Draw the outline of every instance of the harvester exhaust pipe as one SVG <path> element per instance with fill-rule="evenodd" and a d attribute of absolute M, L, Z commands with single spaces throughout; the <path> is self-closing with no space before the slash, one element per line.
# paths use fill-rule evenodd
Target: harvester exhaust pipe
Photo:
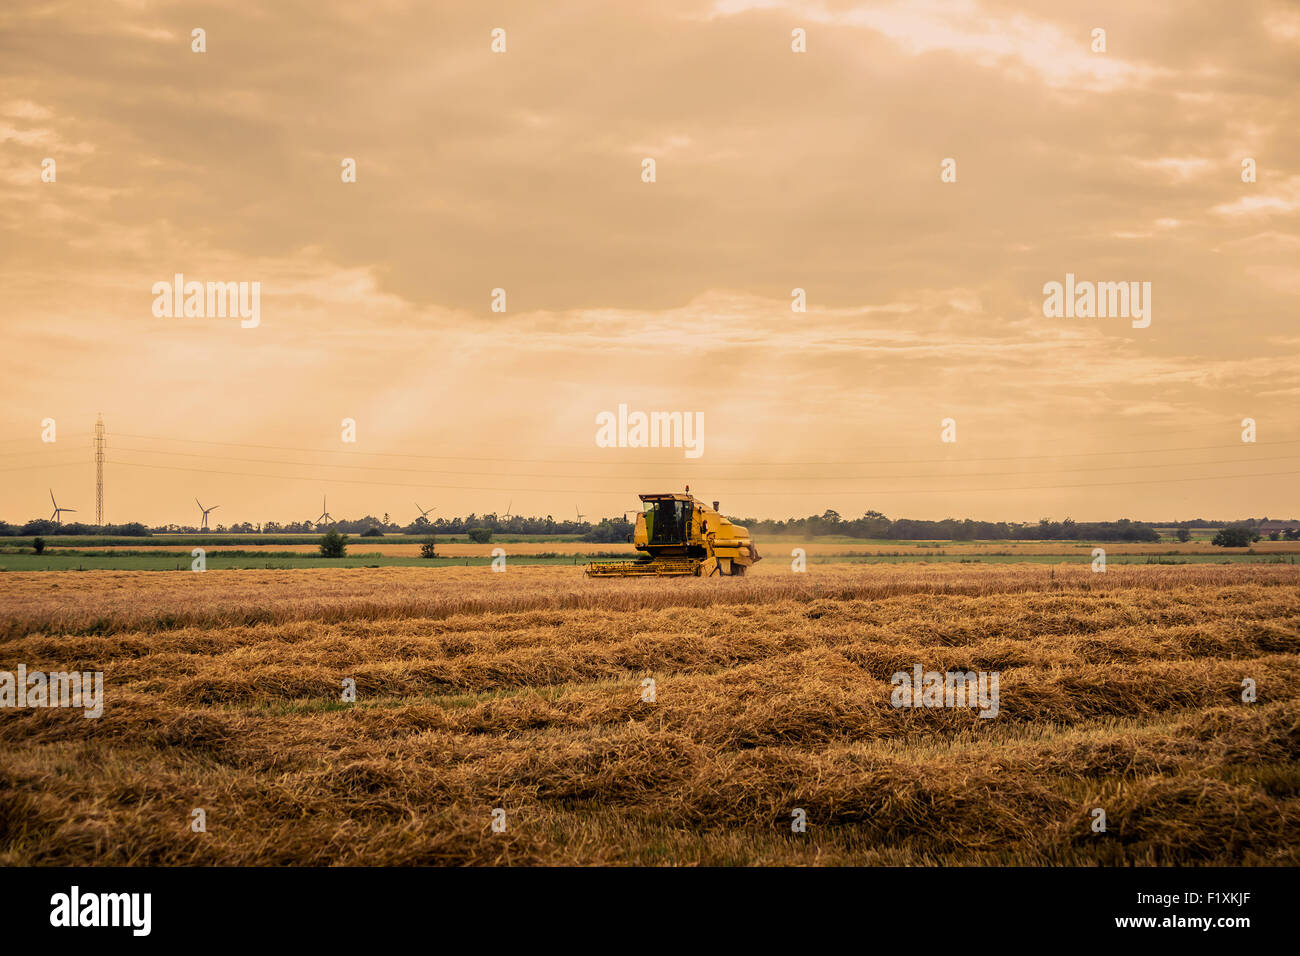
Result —
<path fill-rule="evenodd" d="M 719 501 L 714 500 L 712 504 L 713 505 L 713 509 L 716 513 L 719 509 Z"/>

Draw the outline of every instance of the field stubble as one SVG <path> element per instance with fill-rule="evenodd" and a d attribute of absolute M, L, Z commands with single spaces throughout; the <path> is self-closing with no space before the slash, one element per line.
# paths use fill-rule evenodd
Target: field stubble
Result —
<path fill-rule="evenodd" d="M 6 573 L 0 599 L 0 669 L 104 670 L 107 698 L 101 720 L 61 709 L 0 713 L 0 864 L 706 863 L 1207 863 L 1296 864 L 1300 858 L 1300 571 L 1293 566 L 1122 566 L 1094 575 L 1087 566 L 820 565 L 799 576 L 773 567 L 745 579 L 586 581 L 566 567 L 274 571 Z M 927 670 L 999 671 L 1000 716 L 982 720 L 972 710 L 891 708 L 889 676 L 919 663 Z M 206 809 L 208 833 L 190 832 L 193 808 Z M 1256 680 L 1259 702 L 1241 702 L 1242 678 Z M 358 702 L 339 702 L 343 679 L 356 680 Z M 1108 832 L 1091 832 L 1091 810 L 1105 809 Z M 807 833 L 790 832 L 794 808 L 807 811 Z M 506 810 L 506 832 L 491 831 L 494 807 Z M 641 701 L 644 677 L 655 679 L 656 702 Z"/>

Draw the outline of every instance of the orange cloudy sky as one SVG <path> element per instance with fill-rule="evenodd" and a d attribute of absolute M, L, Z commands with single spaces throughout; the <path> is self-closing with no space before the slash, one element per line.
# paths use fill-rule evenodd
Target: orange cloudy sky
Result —
<path fill-rule="evenodd" d="M 1300 472 L 1300 7 L 1290 2 L 782 2 L 774 0 L 663 0 L 653 3 L 34 2 L 10 0 L 0 10 L 0 308 L 8 365 L 0 389 L 0 519 L 48 515 L 48 487 L 84 521 L 95 513 L 89 432 L 101 410 L 109 430 L 105 520 L 195 523 L 194 495 L 221 504 L 222 522 L 313 519 L 324 493 L 336 519 L 371 513 L 413 519 L 415 499 L 445 515 L 492 512 L 611 515 L 636 506 L 635 492 L 691 487 L 732 514 L 775 517 L 823 511 L 1012 520 L 1296 516 Z M 704 413 L 704 454 L 595 446 L 595 415 L 618 407 Z M 260 321 L 154 317 L 152 286 L 178 273 L 200 281 L 261 283 Z M 1151 282 L 1151 325 L 1135 330 L 1126 318 L 1044 318 L 1044 283 L 1079 280 Z M 357 159 L 357 183 L 341 183 L 342 158 Z M 807 313 L 791 312 L 793 288 L 807 289 Z M 357 444 L 341 441 L 341 419 L 357 421 Z M 1245 417 L 1257 421 L 1258 443 L 1240 441 Z M 490 311 L 492 289 L 506 289 L 507 312 Z M 807 53 L 791 52 L 792 29 L 806 30 Z M 942 419 L 955 419 L 957 442 L 940 442 Z M 1242 182 L 1242 159 L 1257 161 L 1257 183 Z M 495 27 L 506 30 L 507 53 L 489 49 Z M 57 421 L 57 442 L 41 443 L 44 418 Z M 957 182 L 939 181 L 946 157 L 956 159 Z M 206 30 L 206 53 L 191 52 L 193 28 Z M 657 182 L 641 181 L 645 157 L 657 161 Z M 1095 27 L 1106 29 L 1106 53 L 1091 51 Z M 43 159 L 56 160 L 56 182 L 42 182 Z"/>

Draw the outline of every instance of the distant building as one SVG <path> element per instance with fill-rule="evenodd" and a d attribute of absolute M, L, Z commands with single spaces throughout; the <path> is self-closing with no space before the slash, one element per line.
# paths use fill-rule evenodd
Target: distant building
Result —
<path fill-rule="evenodd" d="M 1256 529 L 1258 533 L 1265 536 L 1275 531 L 1280 532 L 1290 529 L 1296 529 L 1300 528 L 1300 519 L 1293 519 L 1288 521 L 1270 520 L 1258 523 Z"/>

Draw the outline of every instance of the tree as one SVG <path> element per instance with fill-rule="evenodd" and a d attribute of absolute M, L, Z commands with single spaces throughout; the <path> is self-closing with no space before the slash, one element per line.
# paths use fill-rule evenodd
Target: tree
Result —
<path fill-rule="evenodd" d="M 604 518 L 588 532 L 583 536 L 582 540 L 588 542 L 610 543 L 627 541 L 634 530 L 633 525 L 622 518 L 611 519 Z"/>
<path fill-rule="evenodd" d="M 328 558 L 341 557 L 346 556 L 346 547 L 347 535 L 341 535 L 337 531 L 331 530 L 321 537 L 319 548 L 321 555 Z"/>
<path fill-rule="evenodd" d="M 476 527 L 468 530 L 467 534 L 470 541 L 477 543 L 490 543 L 492 536 L 492 531 L 484 527 Z"/>
<path fill-rule="evenodd" d="M 1184 527 L 1177 530 L 1176 535 L 1177 541 L 1185 543 L 1190 540 L 1191 536 L 1190 530 Z"/>
<path fill-rule="evenodd" d="M 1248 547 L 1256 537 L 1252 529 L 1248 527 L 1238 525 L 1221 528 L 1214 537 L 1212 544 L 1221 547 Z"/>
<path fill-rule="evenodd" d="M 39 555 L 44 553 L 46 545 L 46 543 L 43 537 L 38 536 L 33 539 L 33 549 L 35 554 Z"/>
<path fill-rule="evenodd" d="M 430 534 L 421 545 L 420 552 L 421 558 L 430 559 L 438 557 L 436 550 L 436 535 Z"/>

